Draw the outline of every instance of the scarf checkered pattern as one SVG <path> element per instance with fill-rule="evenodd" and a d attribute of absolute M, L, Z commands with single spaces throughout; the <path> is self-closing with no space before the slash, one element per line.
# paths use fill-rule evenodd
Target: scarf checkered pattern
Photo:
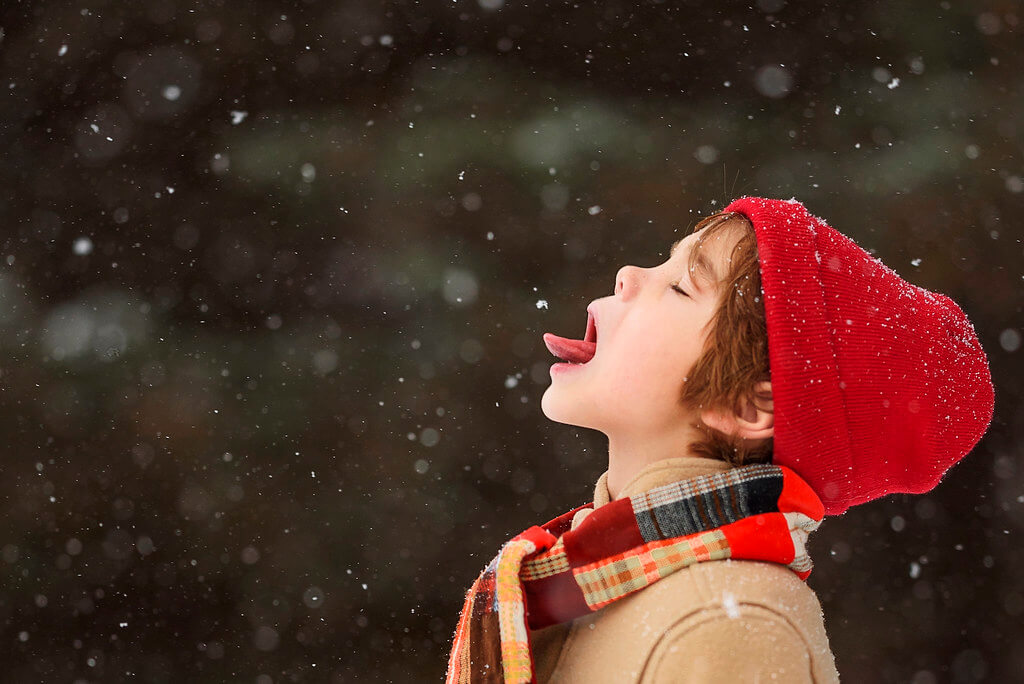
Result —
<path fill-rule="evenodd" d="M 632 497 L 615 500 L 589 514 L 576 529 L 570 529 L 577 508 L 541 526 L 533 526 L 506 543 L 468 591 L 449 660 L 447 682 L 451 684 L 486 682 L 526 683 L 536 681 L 529 643 L 529 630 L 573 620 L 642 589 L 677 570 L 698 562 L 731 558 L 782 563 L 805 580 L 813 567 L 804 547 L 808 535 L 820 525 L 824 511 L 823 504 L 807 483 L 785 466 L 754 464 L 664 485 Z"/>

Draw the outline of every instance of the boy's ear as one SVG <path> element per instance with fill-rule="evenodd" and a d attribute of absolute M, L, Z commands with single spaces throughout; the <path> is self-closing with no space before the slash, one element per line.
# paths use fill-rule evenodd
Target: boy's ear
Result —
<path fill-rule="evenodd" d="M 754 390 L 754 396 L 743 399 L 733 412 L 718 410 L 705 410 L 700 413 L 700 417 L 704 424 L 723 433 L 751 440 L 760 440 L 773 437 L 774 429 L 773 400 L 770 380 L 756 383 Z"/>

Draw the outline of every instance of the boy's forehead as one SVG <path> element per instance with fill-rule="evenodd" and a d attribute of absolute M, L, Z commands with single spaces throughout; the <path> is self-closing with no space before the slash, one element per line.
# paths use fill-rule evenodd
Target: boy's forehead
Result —
<path fill-rule="evenodd" d="M 708 246 L 698 237 L 701 233 L 694 233 L 674 242 L 671 247 L 669 257 L 673 258 L 684 241 L 689 238 L 691 243 L 688 249 L 682 249 L 685 252 L 694 254 L 694 274 L 699 280 L 703 280 L 706 285 L 709 285 L 716 290 L 720 279 L 714 262 L 720 257 L 713 253 L 709 253 Z M 720 231 L 713 237 L 718 238 L 724 237 Z M 708 242 L 718 242 L 718 240 L 712 240 Z M 700 283 L 694 282 L 699 288 Z"/>
<path fill-rule="evenodd" d="M 737 241 L 741 235 L 734 225 L 727 222 L 725 223 L 703 228 L 695 232 L 690 233 L 672 243 L 670 250 L 670 258 L 683 243 L 688 240 L 694 244 L 694 249 L 699 245 L 708 250 L 715 251 L 713 245 L 719 245 L 718 250 L 723 253 Z"/>

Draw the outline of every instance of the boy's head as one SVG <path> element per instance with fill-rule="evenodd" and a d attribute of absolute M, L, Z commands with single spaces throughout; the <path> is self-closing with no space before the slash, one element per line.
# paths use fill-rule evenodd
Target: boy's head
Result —
<path fill-rule="evenodd" d="M 674 244 L 667 259 L 652 267 L 623 266 L 615 276 L 614 295 L 591 303 L 587 331 L 582 340 L 545 334 L 545 343 L 555 356 L 575 363 L 554 365 L 552 371 L 553 382 L 542 399 L 542 410 L 551 420 L 600 430 L 609 436 L 611 452 L 628 454 L 637 463 L 693 452 L 737 464 L 767 459 L 771 449 L 772 420 L 764 308 L 760 296 L 754 228 L 738 213 L 730 220 L 705 219 L 691 234 Z"/>
<path fill-rule="evenodd" d="M 678 435 L 694 453 L 738 464 L 769 460 L 792 468 L 812 485 L 830 515 L 891 492 L 925 492 L 982 437 L 992 417 L 994 395 L 987 360 L 971 324 L 953 300 L 910 284 L 795 201 L 744 197 L 697 224 L 663 264 L 644 269 L 626 265 L 617 273 L 614 297 L 592 303 L 598 333 L 591 324 L 583 341 L 544 335 L 548 348 L 559 357 L 584 363 L 553 366 L 554 381 L 542 401 L 543 412 L 554 420 L 601 430 L 625 443 L 644 444 L 641 436 L 662 433 L 669 442 Z"/>

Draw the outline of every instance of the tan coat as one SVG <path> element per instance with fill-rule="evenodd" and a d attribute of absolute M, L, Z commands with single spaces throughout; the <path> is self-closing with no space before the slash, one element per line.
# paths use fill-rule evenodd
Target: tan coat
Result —
<path fill-rule="evenodd" d="M 599 684 L 605 682 L 716 684 L 736 682 L 815 683 L 839 682 L 826 634 L 821 607 L 815 593 L 784 565 L 756 561 L 722 560 L 697 563 L 674 573 L 639 592 L 574 621 L 533 631 L 530 636 L 539 682 Z M 728 463 L 689 456 L 660 461 L 648 466 L 622 489 L 621 498 L 676 481 L 727 470 Z M 597 482 L 594 498 L 595 508 L 610 502 L 604 474 Z M 592 511 L 586 509 L 575 515 L 574 528 Z"/>

